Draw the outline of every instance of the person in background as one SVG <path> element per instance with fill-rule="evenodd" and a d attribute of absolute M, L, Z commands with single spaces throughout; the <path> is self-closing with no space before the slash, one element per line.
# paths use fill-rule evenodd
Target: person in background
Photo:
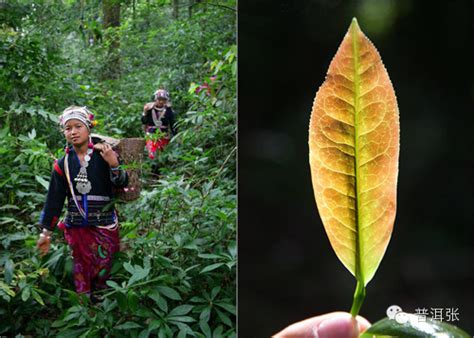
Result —
<path fill-rule="evenodd" d="M 144 131 L 147 135 L 146 146 L 149 158 L 154 159 L 157 151 L 162 151 L 169 142 L 171 138 L 175 135 L 174 118 L 174 112 L 171 107 L 169 93 L 163 89 L 158 89 L 154 94 L 153 98 L 154 102 L 150 102 L 145 104 L 141 120 L 143 125 Z M 152 136 L 157 133 L 159 134 L 155 137 Z"/>
<path fill-rule="evenodd" d="M 42 229 L 37 242 L 37 246 L 43 256 L 50 250 L 51 236 L 56 225 L 63 231 L 67 242 L 72 250 L 74 283 L 77 293 L 85 293 L 90 297 L 94 290 L 106 288 L 106 284 L 112 265 L 112 257 L 120 249 L 117 213 L 113 207 L 113 192 L 112 187 L 125 187 L 128 183 L 128 174 L 122 169 L 117 155 L 108 144 L 93 144 L 91 136 L 94 115 L 85 107 L 72 106 L 65 109 L 60 117 L 60 127 L 67 141 L 66 154 L 54 164 L 45 205 L 40 217 L 39 225 Z M 66 197 L 68 203 L 66 216 L 63 221 L 59 221 Z"/>

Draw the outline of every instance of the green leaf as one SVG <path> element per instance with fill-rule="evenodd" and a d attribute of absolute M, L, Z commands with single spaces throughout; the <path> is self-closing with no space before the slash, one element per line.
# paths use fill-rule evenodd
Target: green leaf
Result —
<path fill-rule="evenodd" d="M 223 331 L 224 329 L 222 325 L 220 325 L 214 330 L 213 334 L 213 338 L 219 338 L 223 337 Z"/>
<path fill-rule="evenodd" d="M 62 320 L 65 322 L 67 322 L 71 320 L 71 319 L 75 319 L 80 317 L 81 315 L 81 313 L 79 312 L 73 312 L 69 311 L 69 314 Z"/>
<path fill-rule="evenodd" d="M 409 338 L 427 338 L 446 337 L 467 338 L 471 338 L 472 336 L 457 327 L 446 322 L 442 322 L 436 321 L 430 318 L 422 318 L 418 315 L 414 314 L 408 314 L 401 316 L 398 314 L 396 318 L 398 320 L 385 318 L 377 322 L 361 335 L 361 338 L 372 338 L 373 335 L 379 335 L 400 337 Z"/>
<path fill-rule="evenodd" d="M 112 301 L 108 298 L 107 298 L 103 301 L 102 306 L 103 308 L 105 313 L 107 313 L 111 311 L 117 307 L 118 305 L 119 304 L 115 301 Z"/>
<path fill-rule="evenodd" d="M 134 313 L 136 312 L 138 308 L 138 304 L 139 300 L 137 295 L 134 291 L 130 290 L 128 294 L 128 306 L 131 312 Z"/>
<path fill-rule="evenodd" d="M 16 294 L 15 291 L 10 288 L 8 284 L 7 284 L 2 281 L 0 281 L 0 290 L 4 292 L 7 295 L 13 297 L 15 297 Z"/>
<path fill-rule="evenodd" d="M 35 177 L 36 181 L 42 185 L 47 191 L 49 187 L 49 182 L 42 178 L 41 176 L 35 175 Z"/>
<path fill-rule="evenodd" d="M 192 309 L 195 306 L 191 305 L 180 305 L 172 310 L 169 314 L 168 316 L 176 316 L 188 314 Z"/>
<path fill-rule="evenodd" d="M 12 282 L 14 271 L 14 264 L 12 260 L 10 259 L 8 259 L 5 263 L 5 268 L 4 275 L 5 281 L 8 285 L 9 284 Z"/>
<path fill-rule="evenodd" d="M 148 295 L 149 298 L 153 299 L 160 309 L 166 313 L 167 311 L 168 313 L 168 305 L 166 299 L 159 294 L 159 292 L 155 291 Z"/>
<path fill-rule="evenodd" d="M 220 286 L 217 286 L 213 288 L 211 292 L 211 299 L 214 299 L 219 292 L 220 292 L 221 288 Z"/>
<path fill-rule="evenodd" d="M 208 321 L 200 321 L 199 324 L 199 326 L 202 332 L 205 334 L 206 338 L 211 338 L 212 334 L 210 327 L 207 322 Z"/>
<path fill-rule="evenodd" d="M 96 330 L 94 331 L 91 329 L 88 330 L 80 335 L 79 338 L 85 338 L 96 336 L 97 332 Z"/>
<path fill-rule="evenodd" d="M 197 256 L 202 258 L 209 259 L 221 259 L 222 257 L 218 255 L 214 254 L 200 254 Z"/>
<path fill-rule="evenodd" d="M 205 303 L 207 302 L 204 298 L 197 296 L 195 296 L 191 298 L 190 301 L 193 302 L 201 303 Z"/>
<path fill-rule="evenodd" d="M 189 316 L 168 316 L 167 319 L 171 322 L 184 322 L 182 323 L 188 322 L 192 322 L 196 321 L 195 319 Z"/>
<path fill-rule="evenodd" d="M 31 139 L 34 139 L 36 136 L 36 131 L 37 130 L 33 129 L 28 133 L 28 137 Z"/>
<path fill-rule="evenodd" d="M 188 91 L 189 94 L 193 94 L 195 91 L 199 86 L 199 84 L 197 84 L 193 82 L 194 83 L 191 83 L 189 88 Z"/>
<path fill-rule="evenodd" d="M 125 330 L 129 329 L 142 328 L 142 326 L 134 322 L 130 321 L 124 323 L 114 327 L 117 330 Z"/>
<path fill-rule="evenodd" d="M 215 309 L 218 315 L 218 316 L 222 322 L 230 327 L 233 327 L 233 324 L 229 317 L 225 314 L 216 308 L 217 309 Z"/>
<path fill-rule="evenodd" d="M 178 292 L 175 290 L 169 287 L 163 286 L 157 286 L 156 289 L 166 297 L 173 300 L 182 300 L 182 299 Z"/>
<path fill-rule="evenodd" d="M 137 281 L 138 281 L 147 277 L 150 271 L 150 268 L 143 268 L 137 265 L 134 268 L 132 277 L 129 279 L 128 284 L 129 285 L 131 285 Z M 127 264 L 126 262 L 124 265 L 124 267 L 126 263 Z"/>
<path fill-rule="evenodd" d="M 61 327 L 67 324 L 67 323 L 62 320 L 57 320 L 53 322 L 51 326 L 54 328 Z"/>
<path fill-rule="evenodd" d="M 147 328 L 143 330 L 139 333 L 138 338 L 148 338 L 150 334 L 150 331 L 152 330 L 150 330 Z"/>
<path fill-rule="evenodd" d="M 162 323 L 161 320 L 155 319 L 156 320 L 152 320 L 149 324 L 148 329 L 150 332 L 160 327 Z"/>
<path fill-rule="evenodd" d="M 200 273 L 204 273 L 212 271 L 216 269 L 217 269 L 225 264 L 226 263 L 216 263 L 209 265 L 205 267 L 205 268 L 200 271 Z"/>
<path fill-rule="evenodd" d="M 235 315 L 236 313 L 236 309 L 235 305 L 224 303 L 217 302 L 216 305 Z"/>
<path fill-rule="evenodd" d="M 123 266 L 126 270 L 127 271 L 131 274 L 133 275 L 135 273 L 135 269 L 134 268 L 129 262 L 125 262 L 123 265 Z"/>
<path fill-rule="evenodd" d="M 207 307 L 201 312 L 200 317 L 200 321 L 207 322 L 209 321 L 211 312 L 211 307 Z"/>
<path fill-rule="evenodd" d="M 187 324 L 180 322 L 177 322 L 172 324 L 175 324 L 180 330 L 179 337 L 186 337 L 186 334 L 188 334 L 192 336 L 196 336 L 195 335 L 193 331 Z"/>
<path fill-rule="evenodd" d="M 115 281 L 109 280 L 105 283 L 109 286 L 116 290 L 120 290 L 122 289 Z"/>
<path fill-rule="evenodd" d="M 76 305 L 71 307 L 70 307 L 68 311 L 66 312 L 70 313 L 74 313 L 81 312 L 83 309 L 82 305 Z"/>
<path fill-rule="evenodd" d="M 4 127 L 4 128 L 0 130 L 0 139 L 2 139 L 6 137 L 9 131 L 9 127 L 8 126 Z"/>
<path fill-rule="evenodd" d="M 22 291 L 21 296 L 22 301 L 25 302 L 29 299 L 31 294 L 31 290 L 30 286 L 25 287 Z"/>
<path fill-rule="evenodd" d="M 116 297 L 120 310 L 125 311 L 127 310 L 128 305 L 127 296 L 121 292 L 117 292 L 116 295 Z"/>
<path fill-rule="evenodd" d="M 63 331 L 62 331 L 56 336 L 59 338 L 63 338 L 77 337 L 81 335 L 83 333 L 89 329 L 87 328 L 82 328 L 78 329 L 70 329 Z"/>
<path fill-rule="evenodd" d="M 13 209 L 18 210 L 21 208 L 15 205 L 6 204 L 8 205 L 4 205 L 0 207 L 0 210 Z"/>
<path fill-rule="evenodd" d="M 162 324 L 164 325 L 160 327 L 158 334 L 158 338 L 163 338 L 172 337 L 172 333 L 170 328 L 165 324 Z"/>
<path fill-rule="evenodd" d="M 145 307 L 142 305 L 135 313 L 134 311 L 134 315 L 138 317 L 147 318 L 155 317 L 154 313 L 149 308 Z"/>
<path fill-rule="evenodd" d="M 42 298 L 38 292 L 34 289 L 32 291 L 32 295 L 35 300 L 40 304 L 44 306 L 45 304 Z"/>

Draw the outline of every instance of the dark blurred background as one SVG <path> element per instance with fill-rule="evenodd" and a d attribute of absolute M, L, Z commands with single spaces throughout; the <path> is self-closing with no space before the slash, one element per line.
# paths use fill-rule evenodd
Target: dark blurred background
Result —
<path fill-rule="evenodd" d="M 474 335 L 474 220 L 473 213 L 474 63 L 474 1 L 425 2 L 404 0 L 314 1 L 261 1 L 239 0 L 238 46 L 239 66 L 238 87 L 239 159 L 239 222 L 238 319 L 239 337 L 267 337 L 293 322 L 319 314 L 338 310 L 349 311 L 356 282 L 338 259 L 330 245 L 317 212 L 311 185 L 307 144 L 309 118 L 315 93 L 324 80 L 327 68 L 355 15 L 362 29 L 379 50 L 397 94 L 400 113 L 401 139 L 397 216 L 391 241 L 375 277 L 367 287 L 367 296 L 360 313 L 372 322 L 381 319 L 390 305 L 397 304 L 406 312 L 415 312 L 417 308 L 430 308 L 458 309 L 459 322 L 451 322 Z"/>

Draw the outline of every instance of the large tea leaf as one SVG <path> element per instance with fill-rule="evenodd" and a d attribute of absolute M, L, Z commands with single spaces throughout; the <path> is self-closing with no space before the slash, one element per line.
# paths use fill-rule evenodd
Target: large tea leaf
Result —
<path fill-rule="evenodd" d="M 309 132 L 309 153 L 313 187 L 318 209 L 331 244 L 338 257 L 349 271 L 355 275 L 362 288 L 371 280 L 384 254 L 391 236 L 396 210 L 396 191 L 399 149 L 399 114 L 395 95 L 391 82 L 377 50 L 360 29 L 355 18 L 352 23 L 329 67 L 326 79 L 317 93 L 312 111 Z"/>
<path fill-rule="evenodd" d="M 455 337 L 456 338 L 470 338 L 470 335 L 457 327 L 446 322 L 442 322 L 436 321 L 430 318 L 422 319 L 416 315 L 412 314 L 405 314 L 404 320 L 399 322 L 394 319 L 385 318 L 372 325 L 365 333 L 360 336 L 362 338 L 368 338 L 385 336 L 390 337 L 417 338 Z"/>

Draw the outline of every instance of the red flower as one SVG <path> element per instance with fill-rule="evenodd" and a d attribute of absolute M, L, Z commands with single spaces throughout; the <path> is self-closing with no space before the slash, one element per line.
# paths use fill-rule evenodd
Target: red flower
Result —
<path fill-rule="evenodd" d="M 209 84 L 205 83 L 204 84 L 199 86 L 200 87 L 197 87 L 195 92 L 197 93 L 195 94 L 199 94 L 201 91 L 206 90 L 206 95 L 210 96 L 210 88 Z"/>

